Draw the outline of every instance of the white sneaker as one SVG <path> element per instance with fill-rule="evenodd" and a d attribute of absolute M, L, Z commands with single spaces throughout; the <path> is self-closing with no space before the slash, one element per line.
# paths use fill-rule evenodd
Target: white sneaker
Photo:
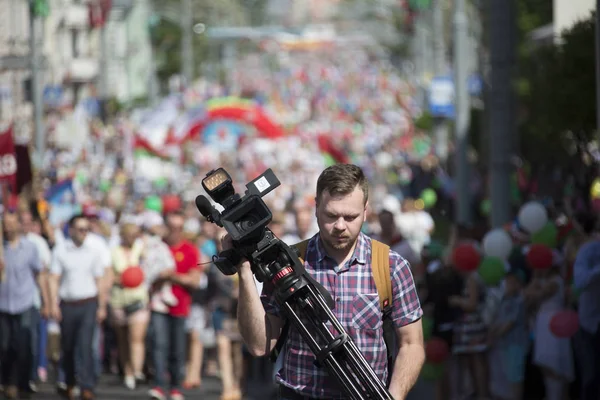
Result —
<path fill-rule="evenodd" d="M 135 373 L 135 378 L 136 382 L 141 383 L 146 381 L 146 378 L 144 374 L 142 373 L 137 373 L 136 375 Z"/>
<path fill-rule="evenodd" d="M 126 376 L 124 379 L 124 383 L 126 387 L 130 390 L 134 390 L 136 387 L 136 380 L 134 376 Z"/>

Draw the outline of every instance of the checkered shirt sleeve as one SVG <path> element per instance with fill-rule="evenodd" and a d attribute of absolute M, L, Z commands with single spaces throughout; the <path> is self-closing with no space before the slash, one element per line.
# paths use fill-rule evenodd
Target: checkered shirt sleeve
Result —
<path fill-rule="evenodd" d="M 262 303 L 266 313 L 274 315 L 281 318 L 280 310 L 279 306 L 276 301 L 274 294 L 274 288 L 272 284 L 265 282 L 263 285 L 262 291 L 260 297 Z"/>
<path fill-rule="evenodd" d="M 390 251 L 390 264 L 392 288 L 392 318 L 396 327 L 399 328 L 417 321 L 421 318 L 423 314 L 412 273 L 410 265 L 404 258 L 394 251 Z"/>

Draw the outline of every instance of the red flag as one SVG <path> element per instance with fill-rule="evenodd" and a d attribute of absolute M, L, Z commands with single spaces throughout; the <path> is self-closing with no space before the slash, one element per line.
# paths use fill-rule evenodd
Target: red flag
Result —
<path fill-rule="evenodd" d="M 16 192 L 16 181 L 17 165 L 14 140 L 13 137 L 12 124 L 0 134 L 0 183 L 7 182 L 11 185 L 13 192 Z"/>

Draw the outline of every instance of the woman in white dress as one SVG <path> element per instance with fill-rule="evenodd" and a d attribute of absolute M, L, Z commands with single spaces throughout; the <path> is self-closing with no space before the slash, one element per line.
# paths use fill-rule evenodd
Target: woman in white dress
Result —
<path fill-rule="evenodd" d="M 557 267 L 546 270 L 538 270 L 534 272 L 533 278 L 526 291 L 526 297 L 531 306 L 537 308 L 534 326 L 534 346 L 533 363 L 541 369 L 543 373 L 547 400 L 562 400 L 566 394 L 569 383 L 574 380 L 574 363 L 570 340 L 556 337 L 550 330 L 550 321 L 555 314 L 565 308 L 565 285 Z"/>

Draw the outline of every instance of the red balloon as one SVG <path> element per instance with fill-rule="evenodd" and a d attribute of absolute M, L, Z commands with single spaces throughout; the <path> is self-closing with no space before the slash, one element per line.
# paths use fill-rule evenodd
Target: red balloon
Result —
<path fill-rule="evenodd" d="M 556 337 L 561 338 L 571 338 L 578 332 L 579 328 L 579 322 L 578 315 L 575 311 L 571 310 L 564 310 L 556 313 L 552 318 L 550 322 L 550 330 Z"/>
<path fill-rule="evenodd" d="M 425 351 L 427 362 L 434 364 L 438 364 L 444 362 L 449 356 L 450 352 L 448 344 L 443 340 L 439 338 L 434 337 L 426 342 L 425 347 Z"/>
<path fill-rule="evenodd" d="M 453 252 L 452 259 L 454 266 L 458 269 L 462 271 L 473 271 L 477 269 L 479 265 L 481 260 L 481 256 L 478 251 L 473 245 L 469 244 L 460 244 L 455 248 Z"/>
<path fill-rule="evenodd" d="M 179 196 L 170 194 L 171 195 L 167 195 L 163 196 L 162 201 L 163 209 L 163 213 L 168 213 L 170 212 L 179 210 L 181 207 L 181 200 Z"/>
<path fill-rule="evenodd" d="M 534 269 L 547 269 L 551 267 L 553 263 L 553 255 L 552 251 L 548 246 L 541 244 L 534 244 L 530 246 L 530 247 L 526 257 L 529 266 Z"/>
<path fill-rule="evenodd" d="M 144 279 L 144 272 L 140 267 L 136 266 L 132 266 L 125 269 L 121 275 L 121 283 L 123 287 L 128 288 L 135 288 L 139 286 L 143 283 Z"/>

